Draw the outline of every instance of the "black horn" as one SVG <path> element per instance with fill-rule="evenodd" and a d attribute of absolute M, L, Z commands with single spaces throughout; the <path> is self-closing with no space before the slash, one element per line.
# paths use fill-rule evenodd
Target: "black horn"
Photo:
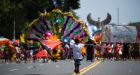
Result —
<path fill-rule="evenodd" d="M 90 12 L 87 17 L 87 20 L 89 24 L 98 26 L 99 24 L 104 25 L 109 24 L 111 20 L 111 16 L 108 12 L 107 15 L 107 16 L 105 20 L 101 21 L 96 21 L 92 19 L 91 14 Z"/>

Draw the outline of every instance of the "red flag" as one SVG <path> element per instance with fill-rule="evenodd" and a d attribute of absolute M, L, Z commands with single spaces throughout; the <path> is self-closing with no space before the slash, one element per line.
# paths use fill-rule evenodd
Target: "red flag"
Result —
<path fill-rule="evenodd" d="M 57 47 L 57 46 L 61 44 L 61 41 L 57 40 L 41 40 L 41 43 L 45 45 L 52 50 Z"/>

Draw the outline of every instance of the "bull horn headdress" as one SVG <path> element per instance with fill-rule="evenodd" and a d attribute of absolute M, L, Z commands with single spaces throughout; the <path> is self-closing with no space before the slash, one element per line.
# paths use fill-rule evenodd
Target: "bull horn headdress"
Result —
<path fill-rule="evenodd" d="M 111 16 L 108 12 L 107 15 L 106 19 L 102 20 L 104 21 L 100 21 L 100 18 L 98 18 L 98 21 L 93 20 L 91 17 L 91 13 L 89 13 L 87 17 L 87 20 L 90 25 L 94 25 L 98 28 L 100 28 L 104 25 L 106 25 L 110 23 L 111 19 Z"/>

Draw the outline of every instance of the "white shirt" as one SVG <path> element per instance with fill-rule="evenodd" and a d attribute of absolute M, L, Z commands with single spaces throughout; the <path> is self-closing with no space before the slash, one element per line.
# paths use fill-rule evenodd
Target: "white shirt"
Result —
<path fill-rule="evenodd" d="M 83 57 L 81 52 L 81 48 L 84 46 L 81 44 L 73 44 L 71 45 L 73 49 L 73 58 L 76 59 L 82 59 Z"/>

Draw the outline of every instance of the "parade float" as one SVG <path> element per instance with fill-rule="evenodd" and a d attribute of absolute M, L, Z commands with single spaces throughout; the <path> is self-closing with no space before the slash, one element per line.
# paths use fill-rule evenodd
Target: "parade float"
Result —
<path fill-rule="evenodd" d="M 104 37 L 103 41 L 108 42 L 112 42 L 117 43 L 115 42 L 126 43 L 136 43 L 137 33 L 136 27 L 135 26 L 121 25 L 106 25 L 104 28 L 103 35 L 103 39 Z"/>
<path fill-rule="evenodd" d="M 90 31 L 90 37 L 94 39 L 94 41 L 106 42 L 110 42 L 110 43 L 114 42 L 129 43 L 138 43 L 139 41 L 139 28 L 138 26 L 124 25 L 117 25 L 109 24 L 111 21 L 111 14 L 107 13 L 107 16 L 105 20 L 101 21 L 100 22 L 100 18 L 98 18 L 98 21 L 93 20 L 91 16 L 91 12 L 89 15 L 88 13 L 87 20 L 89 24 L 89 27 L 93 29 L 91 33 Z M 97 28 L 95 30 L 93 27 L 93 26 Z M 92 33 L 93 32 L 95 33 Z"/>
<path fill-rule="evenodd" d="M 111 14 L 107 13 L 107 15 L 106 19 L 105 19 L 102 21 L 101 22 L 99 17 L 97 21 L 92 19 L 91 14 L 90 12 L 87 16 L 87 20 L 89 25 L 88 24 L 88 29 L 90 32 L 90 37 L 94 42 L 96 46 L 94 48 L 94 52 L 95 58 L 98 58 L 102 56 L 103 55 L 102 52 L 102 45 L 104 37 L 103 38 L 104 34 L 103 35 L 104 32 L 104 27 L 111 22 L 112 16 L 111 18 Z"/>

